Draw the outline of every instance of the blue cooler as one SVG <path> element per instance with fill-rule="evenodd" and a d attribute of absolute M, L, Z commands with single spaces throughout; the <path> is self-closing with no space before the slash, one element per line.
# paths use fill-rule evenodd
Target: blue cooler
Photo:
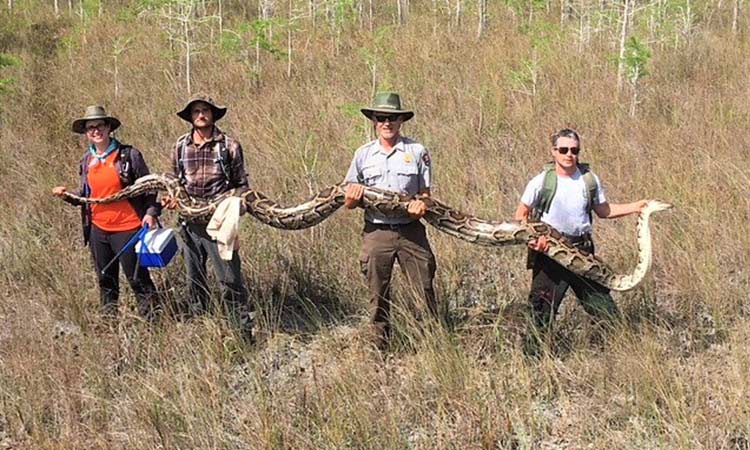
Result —
<path fill-rule="evenodd" d="M 139 261 L 140 266 L 161 268 L 167 266 L 176 253 L 178 247 L 175 233 L 173 229 L 165 228 L 159 228 L 146 232 L 136 244 L 135 248 Z"/>

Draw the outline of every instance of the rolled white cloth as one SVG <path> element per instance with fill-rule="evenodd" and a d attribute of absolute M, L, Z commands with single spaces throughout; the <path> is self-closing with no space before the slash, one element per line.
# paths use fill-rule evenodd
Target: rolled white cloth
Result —
<path fill-rule="evenodd" d="M 211 237 L 216 240 L 220 256 L 224 260 L 231 260 L 234 251 L 239 249 L 239 223 L 242 198 L 238 197 L 228 197 L 219 203 L 206 228 L 207 234 Z"/>

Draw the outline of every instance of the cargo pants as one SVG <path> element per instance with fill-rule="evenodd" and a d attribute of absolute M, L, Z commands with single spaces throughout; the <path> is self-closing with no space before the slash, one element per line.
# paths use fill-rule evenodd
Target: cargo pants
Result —
<path fill-rule="evenodd" d="M 370 337 L 373 343 L 381 350 L 387 348 L 390 335 L 391 291 L 391 278 L 394 264 L 397 260 L 405 275 L 409 287 L 424 304 L 432 317 L 439 320 L 438 309 L 433 284 L 436 267 L 435 257 L 430 247 L 424 226 L 418 221 L 402 225 L 393 225 L 375 224 L 366 221 L 363 233 L 363 246 L 360 258 L 361 269 L 367 280 L 370 295 L 369 302 Z"/>

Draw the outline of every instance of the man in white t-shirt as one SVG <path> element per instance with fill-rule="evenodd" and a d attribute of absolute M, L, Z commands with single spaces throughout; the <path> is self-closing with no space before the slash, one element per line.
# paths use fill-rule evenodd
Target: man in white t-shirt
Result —
<path fill-rule="evenodd" d="M 573 129 L 562 129 L 551 136 L 553 163 L 528 183 L 514 216 L 514 220 L 525 221 L 535 217 L 560 231 L 574 246 L 591 253 L 595 252 L 591 237 L 592 225 L 592 211 L 600 218 L 610 219 L 637 213 L 646 205 L 647 199 L 625 204 L 615 204 L 607 202 L 604 190 L 598 178 L 588 170 L 588 166 L 579 163 L 578 159 L 581 148 L 579 135 Z M 619 316 L 619 311 L 606 287 L 574 274 L 543 254 L 549 245 L 545 236 L 528 244 L 532 251 L 529 263 L 533 275 L 529 297 L 532 309 L 532 317 L 539 333 L 551 325 L 561 302 L 569 287 L 573 290 L 586 312 L 600 319 L 612 319 Z"/>

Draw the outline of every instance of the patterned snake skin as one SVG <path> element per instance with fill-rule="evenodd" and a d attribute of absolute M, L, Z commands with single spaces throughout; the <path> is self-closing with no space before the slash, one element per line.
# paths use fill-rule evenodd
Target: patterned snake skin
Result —
<path fill-rule="evenodd" d="M 362 207 L 392 217 L 408 217 L 407 204 L 416 198 L 425 202 L 427 209 L 424 219 L 435 228 L 450 235 L 477 245 L 495 247 L 511 245 L 523 245 L 542 236 L 547 236 L 549 247 L 545 254 L 574 273 L 617 291 L 631 290 L 642 281 L 649 269 L 652 261 L 652 250 L 649 220 L 651 213 L 671 208 L 671 204 L 651 200 L 638 217 L 637 240 L 639 249 L 637 265 L 631 274 L 617 274 L 600 259 L 573 246 L 556 230 L 542 222 L 500 222 L 481 219 L 461 212 L 431 197 L 419 196 L 415 197 L 367 187 L 364 192 Z M 295 206 L 284 208 L 258 191 L 250 190 L 240 193 L 247 212 L 263 223 L 276 228 L 287 230 L 298 230 L 315 226 L 329 217 L 344 204 L 346 183 L 341 183 L 324 189 L 306 201 Z M 79 197 L 66 192 L 64 196 L 79 203 L 108 203 L 149 192 L 164 191 L 175 199 L 181 215 L 188 217 L 210 216 L 224 198 L 239 194 L 233 189 L 208 202 L 191 198 L 184 189 L 177 178 L 168 174 L 152 174 L 139 179 L 132 185 L 108 197 L 96 199 Z"/>

